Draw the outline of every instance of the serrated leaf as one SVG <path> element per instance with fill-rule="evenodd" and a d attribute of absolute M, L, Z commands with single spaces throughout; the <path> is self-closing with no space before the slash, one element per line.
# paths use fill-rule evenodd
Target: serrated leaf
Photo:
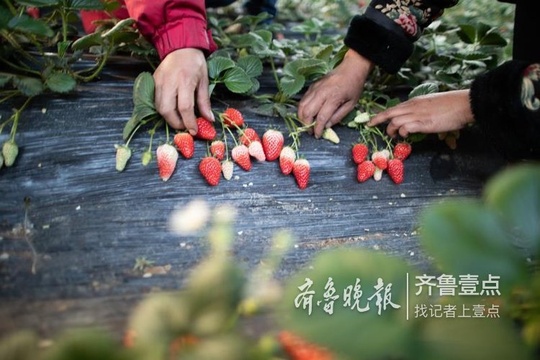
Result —
<path fill-rule="evenodd" d="M 517 234 L 516 239 L 519 246 L 525 249 L 530 254 L 534 256 L 540 253 L 540 214 L 540 167 L 532 165 L 523 165 L 511 168 L 501 173 L 494 178 L 487 184 L 484 195 L 488 205 L 502 215 L 503 222 L 512 232 Z"/>
<path fill-rule="evenodd" d="M 54 92 L 61 93 L 66 93 L 72 91 L 76 87 L 77 83 L 73 77 L 68 74 L 60 72 L 54 72 L 49 75 L 50 76 L 46 79 L 45 84 L 48 88 Z"/>
<path fill-rule="evenodd" d="M 151 73 L 147 72 L 141 72 L 137 77 L 134 82 L 133 93 L 133 101 L 135 106 L 144 105 L 152 109 L 155 109 L 154 101 L 155 91 L 155 85 L 153 77 Z"/>
<path fill-rule="evenodd" d="M 251 78 L 247 74 L 242 68 L 238 67 L 233 68 L 228 70 L 227 71 L 224 76 L 224 84 L 231 92 L 240 94 L 244 94 L 248 92 L 252 86 Z"/>
<path fill-rule="evenodd" d="M 99 0 L 68 0 L 67 2 L 67 6 L 69 9 L 78 10 L 102 10 L 105 8 L 104 7 L 103 3 Z"/>
<path fill-rule="evenodd" d="M 59 5 L 61 4 L 62 0 L 17 0 L 17 4 L 24 5 L 34 7 L 41 7 Z"/>
<path fill-rule="evenodd" d="M 215 56 L 210 58 L 207 62 L 208 71 L 208 75 L 210 79 L 217 79 L 220 75 L 220 74 L 226 70 L 233 68 L 235 65 L 234 61 L 229 58 L 221 56 Z"/>
<path fill-rule="evenodd" d="M 319 50 L 315 56 L 316 59 L 319 59 L 325 61 L 325 62 L 329 60 L 331 57 L 333 53 L 334 48 L 333 45 L 328 45 Z"/>
<path fill-rule="evenodd" d="M 72 46 L 71 44 L 72 49 L 77 50 L 85 50 L 90 48 L 90 47 L 103 44 L 102 38 L 100 33 L 94 33 L 96 32 L 89 34 L 82 37 L 73 42 Z"/>
<path fill-rule="evenodd" d="M 439 91 L 439 87 L 437 84 L 433 83 L 426 83 L 419 85 L 412 90 L 409 94 L 409 99 L 414 98 L 414 97 L 424 95 L 431 94 L 435 93 Z"/>
<path fill-rule="evenodd" d="M 286 64 L 283 70 L 283 74 L 294 77 L 298 75 L 302 75 L 309 79 L 310 76 L 324 74 L 327 72 L 327 65 L 325 61 L 318 59 L 298 59 L 290 62 Z"/>
<path fill-rule="evenodd" d="M 288 97 L 290 97 L 296 94 L 301 91 L 305 84 L 306 80 L 303 75 L 297 75 L 294 77 L 290 76 L 286 76 L 282 77 L 280 81 L 281 89 L 282 93 Z"/>
<path fill-rule="evenodd" d="M 54 31 L 43 21 L 38 19 L 35 19 L 25 14 L 20 15 L 12 18 L 8 23 L 8 28 L 25 33 L 32 34 L 40 36 L 48 37 L 52 37 L 54 35 Z"/>
<path fill-rule="evenodd" d="M 261 75 L 263 71 L 263 66 L 261 60 L 256 56 L 252 55 L 248 55 L 242 57 L 237 60 L 237 65 L 245 71 L 248 76 L 253 77 L 257 77 Z"/>
<path fill-rule="evenodd" d="M 261 29 L 253 32 L 253 34 L 257 35 L 259 37 L 268 45 L 270 45 L 273 37 L 272 32 L 271 32 L 267 30 Z"/>
<path fill-rule="evenodd" d="M 468 44 L 474 44 L 476 41 L 476 37 L 477 35 L 475 27 L 473 25 L 463 24 L 459 26 L 461 30 L 457 32 L 458 37 L 465 43 Z"/>
<path fill-rule="evenodd" d="M 480 40 L 480 44 L 484 46 L 494 46 L 503 47 L 507 45 L 507 42 L 500 34 L 493 32 L 487 34 Z"/>
<path fill-rule="evenodd" d="M 20 76 L 15 76 L 13 79 L 13 85 L 24 95 L 30 97 L 35 96 L 41 94 L 44 90 L 44 85 L 40 79 L 33 78 Z"/>
<path fill-rule="evenodd" d="M 142 122 L 147 121 L 154 117 L 158 118 L 159 114 L 155 110 L 150 108 L 143 104 L 138 104 L 140 105 L 134 107 L 134 109 L 130 118 L 126 123 L 123 130 L 123 138 L 125 142 L 128 139 L 132 133 Z"/>

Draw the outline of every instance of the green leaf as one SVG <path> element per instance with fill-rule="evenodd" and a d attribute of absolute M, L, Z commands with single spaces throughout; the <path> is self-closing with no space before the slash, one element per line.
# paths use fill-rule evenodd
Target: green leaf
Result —
<path fill-rule="evenodd" d="M 7 84 L 12 80 L 14 75 L 6 73 L 0 73 L 0 88 L 4 87 Z"/>
<path fill-rule="evenodd" d="M 154 109 L 148 107 L 144 104 L 139 104 L 135 106 L 131 116 L 124 126 L 123 133 L 123 138 L 125 142 L 141 122 L 148 120 L 152 117 L 156 116 L 157 118 L 158 114 Z"/>
<path fill-rule="evenodd" d="M 84 50 L 88 49 L 93 46 L 102 45 L 103 43 L 102 38 L 100 33 L 95 32 L 90 34 L 83 36 L 75 41 L 73 43 L 71 46 L 73 50 Z"/>
<path fill-rule="evenodd" d="M 116 342 L 106 332 L 94 329 L 74 329 L 68 330 L 59 337 L 43 358 L 46 360 L 78 359 L 82 360 L 99 359 L 116 359 L 120 360 L 128 358 L 123 349 L 117 346 Z"/>
<path fill-rule="evenodd" d="M 130 18 L 128 18 L 120 21 L 107 31 L 101 34 L 101 37 L 110 41 L 114 40 L 116 35 L 117 35 L 127 28 L 132 26 L 135 22 L 135 20 Z"/>
<path fill-rule="evenodd" d="M 51 37 L 54 35 L 54 31 L 43 21 L 38 19 L 34 19 L 26 14 L 22 14 L 13 18 L 8 22 L 8 27 L 14 30 L 30 34 L 47 37 Z"/>
<path fill-rule="evenodd" d="M 217 79 L 220 75 L 220 74 L 226 70 L 233 68 L 235 65 L 234 61 L 229 58 L 222 56 L 211 57 L 207 62 L 208 70 L 208 75 L 210 79 Z"/>
<path fill-rule="evenodd" d="M 8 9 L 2 6 L 0 6 L 0 29 L 3 29 L 8 27 L 8 24 L 12 17 L 12 15 Z"/>
<path fill-rule="evenodd" d="M 251 79 L 243 69 L 239 67 L 235 67 L 226 71 L 224 78 L 224 84 L 231 92 L 241 94 L 245 94 L 251 89 L 252 85 Z"/>
<path fill-rule="evenodd" d="M 17 0 L 16 2 L 21 5 L 24 5 L 34 7 L 43 7 L 47 6 L 47 7 L 51 6 L 60 5 L 62 2 L 62 0 Z"/>
<path fill-rule="evenodd" d="M 490 46 L 488 45 L 494 46 L 503 47 L 507 45 L 507 41 L 499 34 L 494 32 L 490 32 L 492 33 L 489 33 L 480 40 L 480 44 L 484 46 Z"/>
<path fill-rule="evenodd" d="M 155 93 L 155 85 L 153 77 L 151 73 L 147 72 L 141 72 L 137 77 L 134 82 L 133 93 L 133 101 L 135 106 L 144 105 L 152 109 L 155 109 L 154 101 Z"/>
<path fill-rule="evenodd" d="M 521 165 L 510 168 L 496 176 L 487 184 L 484 195 L 487 204 L 501 215 L 502 220 L 507 227 L 517 234 L 518 246 L 523 247 L 534 256 L 540 253 L 540 167 L 537 165 Z"/>
<path fill-rule="evenodd" d="M 322 60 L 326 62 L 329 61 L 333 53 L 334 47 L 331 45 L 327 45 L 321 49 L 316 53 L 315 58 L 318 59 Z"/>
<path fill-rule="evenodd" d="M 257 56 L 251 55 L 240 57 L 237 61 L 237 65 L 245 71 L 248 76 L 253 77 L 257 77 L 261 75 L 263 71 L 263 66 L 261 60 Z"/>
<path fill-rule="evenodd" d="M 104 7 L 103 3 L 99 0 L 68 0 L 67 2 L 67 6 L 69 9 L 78 10 L 102 10 L 105 8 Z"/>
<path fill-rule="evenodd" d="M 411 268 L 402 260 L 385 256 L 379 253 L 356 249 L 340 249 L 325 252 L 317 256 L 308 270 L 304 270 L 286 282 L 284 296 L 279 308 L 280 312 L 276 318 L 282 323 L 282 327 L 297 333 L 311 341 L 322 345 L 339 354 L 351 359 L 358 359 L 360 353 L 364 359 L 409 358 L 405 355 L 411 351 L 418 324 L 413 317 L 407 321 L 407 275 L 412 273 Z M 352 289 L 356 285 L 360 285 L 358 308 L 354 306 L 354 298 L 348 297 L 351 303 L 346 302 L 346 288 Z M 329 278 L 333 281 L 334 294 L 339 296 L 333 304 L 332 313 L 327 297 L 332 296 Z M 377 304 L 377 294 L 390 301 L 383 307 L 383 303 Z M 311 288 L 299 288 L 308 283 L 306 279 L 312 280 Z M 376 285 L 382 285 L 381 292 L 377 293 Z M 312 300 L 311 315 L 309 311 L 309 300 Z M 306 291 L 314 290 L 312 298 Z"/>
<path fill-rule="evenodd" d="M 432 94 L 438 92 L 439 88 L 438 84 L 432 83 L 425 83 L 420 85 L 419 85 L 412 90 L 409 94 L 409 99 L 414 98 L 414 97 L 428 94 Z"/>
<path fill-rule="evenodd" d="M 457 33 L 458 37 L 464 42 L 467 44 L 474 44 L 476 41 L 476 30 L 474 26 L 472 25 L 463 24 L 459 26 L 460 30 Z"/>
<path fill-rule="evenodd" d="M 318 59 L 297 59 L 290 62 L 285 65 L 283 71 L 284 75 L 286 75 L 294 77 L 298 75 L 303 75 L 307 78 L 314 75 L 318 75 L 325 74 L 328 70 L 326 62 L 322 60 Z"/>
<path fill-rule="evenodd" d="M 500 285 L 502 296 L 509 296 L 510 288 L 523 279 L 524 273 L 524 260 L 512 245 L 509 235 L 501 225 L 501 219 L 493 212 L 485 208 L 480 202 L 471 200 L 456 200 L 440 204 L 427 209 L 421 218 L 421 243 L 428 254 L 435 258 L 437 264 L 444 273 L 456 276 L 466 274 L 478 275 L 480 279 L 487 279 L 489 274 L 500 276 Z"/>
<path fill-rule="evenodd" d="M 266 30 L 262 29 L 261 29 L 254 31 L 253 34 L 258 36 L 261 39 L 268 45 L 270 45 L 272 41 L 273 36 L 271 31 Z"/>
<path fill-rule="evenodd" d="M 45 84 L 48 88 L 54 92 L 61 93 L 66 93 L 72 91 L 76 87 L 77 83 L 73 77 L 68 74 L 60 72 L 54 72 L 49 75 L 50 76 L 46 79 Z"/>
<path fill-rule="evenodd" d="M 24 95 L 30 97 L 35 96 L 41 94 L 44 90 L 44 86 L 41 80 L 36 78 L 27 77 L 19 76 L 15 76 L 13 79 L 13 85 Z"/>
<path fill-rule="evenodd" d="M 303 75 L 297 75 L 293 77 L 291 76 L 285 76 L 280 79 L 280 88 L 283 94 L 290 97 L 296 94 L 302 90 L 305 84 L 306 80 Z"/>

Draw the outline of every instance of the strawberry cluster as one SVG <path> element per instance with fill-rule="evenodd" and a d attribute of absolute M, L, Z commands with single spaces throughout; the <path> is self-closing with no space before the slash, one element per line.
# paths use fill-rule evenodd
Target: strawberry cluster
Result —
<path fill-rule="evenodd" d="M 174 135 L 172 144 L 168 142 L 159 146 L 156 151 L 157 166 L 160 178 L 164 181 L 169 180 L 175 171 L 180 155 L 186 159 L 190 159 L 194 156 L 196 140 L 205 141 L 207 146 L 207 153 L 201 160 L 198 167 L 200 173 L 209 185 L 214 186 L 218 185 L 222 177 L 229 181 L 232 177 L 235 165 L 245 171 L 251 171 L 254 161 L 266 161 L 271 162 L 279 159 L 280 171 L 286 175 L 293 174 L 300 189 L 305 189 L 308 185 L 310 173 L 309 163 L 306 159 L 298 158 L 295 148 L 288 146 L 284 146 L 285 140 L 283 133 L 275 129 L 269 129 L 261 136 L 245 122 L 243 115 L 239 110 L 230 107 L 218 115 L 219 123 L 223 130 L 219 136 L 214 123 L 201 117 L 197 118 L 198 133 L 193 136 L 188 131 L 179 131 Z M 127 145 L 116 145 L 116 169 L 122 172 L 131 156 L 131 151 Z M 151 153 L 147 151 L 143 156 L 143 163 L 148 164 L 152 157 Z M 229 152 L 229 145 L 233 146 Z"/>

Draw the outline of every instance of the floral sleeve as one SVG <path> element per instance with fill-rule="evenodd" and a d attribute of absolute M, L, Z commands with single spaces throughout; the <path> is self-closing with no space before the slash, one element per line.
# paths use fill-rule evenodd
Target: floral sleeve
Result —
<path fill-rule="evenodd" d="M 413 51 L 413 44 L 420 36 L 424 28 L 428 26 L 431 22 L 441 16 L 444 10 L 457 4 L 459 0 L 372 0 L 365 13 L 354 17 L 351 22 L 345 40 L 346 45 L 372 61 L 389 73 L 397 72 Z"/>

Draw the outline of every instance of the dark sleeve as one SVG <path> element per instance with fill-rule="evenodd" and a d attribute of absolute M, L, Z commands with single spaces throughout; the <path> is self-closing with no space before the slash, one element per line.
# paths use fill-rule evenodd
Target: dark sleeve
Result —
<path fill-rule="evenodd" d="M 523 159 L 540 159 L 540 64 L 533 64 L 526 62 L 513 60 L 506 63 L 478 77 L 473 81 L 470 92 L 470 100 L 475 121 L 491 145 L 509 160 L 513 161 Z"/>
<path fill-rule="evenodd" d="M 352 49 L 373 62 L 387 72 L 396 73 L 412 53 L 414 43 L 420 36 L 424 28 L 428 26 L 432 21 L 441 16 L 445 8 L 456 5 L 459 0 L 427 0 L 421 1 L 399 0 L 372 0 L 364 14 L 353 17 L 348 29 L 345 39 L 345 45 Z"/>

